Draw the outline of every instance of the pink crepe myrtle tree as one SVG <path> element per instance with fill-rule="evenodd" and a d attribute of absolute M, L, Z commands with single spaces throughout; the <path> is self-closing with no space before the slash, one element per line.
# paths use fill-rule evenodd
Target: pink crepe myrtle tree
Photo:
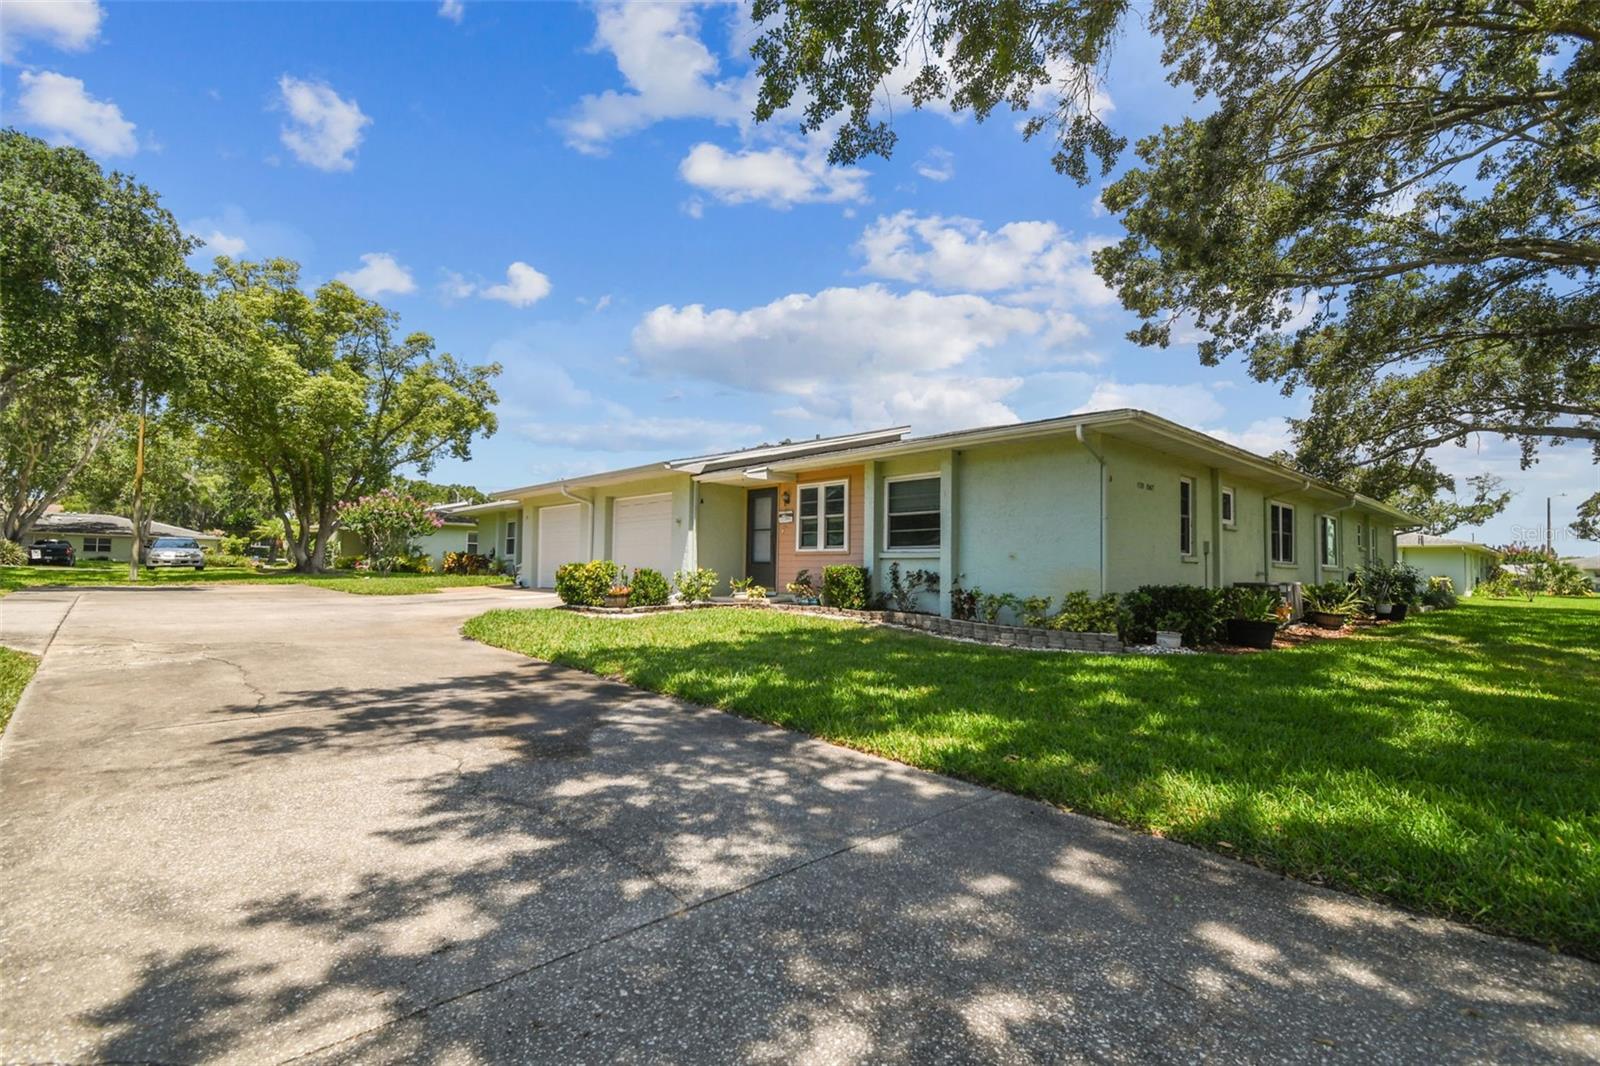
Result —
<path fill-rule="evenodd" d="M 391 568 L 396 557 L 408 551 L 412 539 L 432 533 L 443 525 L 443 519 L 424 501 L 386 489 L 342 504 L 339 511 L 339 525 L 361 537 L 367 545 L 368 568 L 384 572 Z"/>

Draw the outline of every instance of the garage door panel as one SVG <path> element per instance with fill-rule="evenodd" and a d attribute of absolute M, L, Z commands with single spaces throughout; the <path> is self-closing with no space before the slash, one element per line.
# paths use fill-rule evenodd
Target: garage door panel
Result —
<path fill-rule="evenodd" d="M 616 499 L 613 505 L 612 559 L 630 569 L 645 567 L 654 569 L 669 577 L 674 569 L 672 557 L 673 526 L 672 515 L 672 498 L 670 494 L 655 495 Z"/>
<path fill-rule="evenodd" d="M 539 513 L 538 554 L 538 586 L 554 587 L 556 567 L 569 562 L 587 561 L 588 553 L 581 550 L 580 524 L 580 504 L 572 504 L 542 508 Z"/>

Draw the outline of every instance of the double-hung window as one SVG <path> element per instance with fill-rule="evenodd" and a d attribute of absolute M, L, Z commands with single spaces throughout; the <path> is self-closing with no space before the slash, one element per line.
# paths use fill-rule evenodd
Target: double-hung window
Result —
<path fill-rule="evenodd" d="M 940 478 L 936 475 L 893 479 L 886 482 L 886 514 L 885 547 L 889 551 L 906 550 L 937 549 L 941 546 Z"/>
<path fill-rule="evenodd" d="M 1358 554 L 1364 557 L 1366 553 L 1365 526 L 1364 521 L 1358 521 L 1355 527 L 1356 539 L 1356 547 Z"/>
<path fill-rule="evenodd" d="M 465 551 L 469 554 L 478 554 L 479 542 L 478 532 L 474 531 L 466 535 Z"/>
<path fill-rule="evenodd" d="M 847 549 L 847 481 L 839 481 L 798 486 L 798 514 L 796 524 L 796 546 L 799 551 L 839 551 Z"/>
<path fill-rule="evenodd" d="M 1338 527 L 1337 520 L 1331 516 L 1324 515 L 1319 517 L 1319 563 L 1325 567 L 1336 567 L 1338 563 Z"/>
<path fill-rule="evenodd" d="M 505 558 L 515 560 L 517 551 L 517 520 L 512 519 L 507 521 L 504 534 L 505 548 Z"/>
<path fill-rule="evenodd" d="M 88 553 L 104 553 L 109 554 L 111 550 L 111 537 L 83 537 L 83 552 Z"/>
<path fill-rule="evenodd" d="M 1221 491 L 1220 502 L 1220 512 L 1221 524 L 1228 528 L 1234 528 L 1237 522 L 1235 509 L 1236 505 L 1235 489 L 1226 488 Z"/>
<path fill-rule="evenodd" d="M 1290 565 L 1295 563 L 1295 515 L 1293 506 L 1272 502 L 1270 509 L 1269 547 L 1271 562 Z"/>
<path fill-rule="evenodd" d="M 1179 540 L 1180 554 L 1186 557 L 1194 556 L 1194 481 L 1189 478 L 1179 478 Z"/>

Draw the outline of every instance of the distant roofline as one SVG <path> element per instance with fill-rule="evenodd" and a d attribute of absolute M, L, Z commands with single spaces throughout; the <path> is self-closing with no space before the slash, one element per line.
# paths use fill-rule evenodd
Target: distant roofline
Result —
<path fill-rule="evenodd" d="M 851 461 L 924 451 L 941 447 L 960 447 L 1077 432 L 1084 429 L 1108 430 L 1132 425 L 1168 441 L 1224 458 L 1233 465 L 1251 469 L 1264 477 L 1301 485 L 1303 491 L 1313 491 L 1386 515 L 1403 525 L 1421 525 L 1420 517 L 1367 496 L 1351 492 L 1335 484 L 1162 417 L 1135 408 L 1120 408 L 906 438 L 907 426 L 901 426 L 780 445 L 766 445 L 738 451 L 664 461 L 512 488 L 495 494 L 495 501 L 459 511 L 496 510 L 520 498 L 669 474 L 697 475 L 737 468 L 777 472 L 797 472 Z"/>
<path fill-rule="evenodd" d="M 125 516 L 99 513 L 87 513 L 59 511 L 40 516 L 24 535 L 40 532 L 71 533 L 107 536 L 123 536 L 132 537 L 134 533 L 131 519 Z M 158 521 L 152 521 L 150 527 L 151 535 L 218 539 L 217 535 Z"/>
<path fill-rule="evenodd" d="M 1502 557 L 1504 553 L 1486 544 L 1477 541 L 1424 534 L 1413 532 L 1400 535 L 1397 539 L 1397 547 L 1404 548 L 1426 549 L 1431 548 L 1462 548 L 1475 549 L 1497 557 Z"/>

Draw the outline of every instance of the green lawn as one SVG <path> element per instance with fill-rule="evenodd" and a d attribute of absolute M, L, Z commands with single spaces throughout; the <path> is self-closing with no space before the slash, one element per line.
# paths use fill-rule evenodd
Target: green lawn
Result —
<path fill-rule="evenodd" d="M 703 610 L 616 621 L 554 611 L 496 610 L 469 621 L 464 631 L 482 641 L 774 723 L 942 773 L 984 783 L 1232 855 L 1296 876 L 1391 900 L 1594 958 L 1600 953 L 1600 600 L 1468 603 L 1359 636 L 1264 654 L 1113 657 L 1014 651 L 777 612 Z"/>
<path fill-rule="evenodd" d="M 35 672 L 38 660 L 34 656 L 5 647 L 0 647 L 0 735 L 4 731 L 24 688 Z"/>
<path fill-rule="evenodd" d="M 398 595 L 436 591 L 440 588 L 510 584 L 510 579 L 503 576 L 491 576 L 394 574 L 388 576 L 341 572 L 312 576 L 279 569 L 258 571 L 241 567 L 210 566 L 202 571 L 166 569 L 157 570 L 142 569 L 138 584 L 164 584 L 181 585 L 218 583 L 285 584 L 303 584 L 357 594 Z M 0 567 L 0 595 L 22 588 L 37 587 L 68 587 L 130 584 L 127 563 L 84 562 L 72 567 Z"/>

